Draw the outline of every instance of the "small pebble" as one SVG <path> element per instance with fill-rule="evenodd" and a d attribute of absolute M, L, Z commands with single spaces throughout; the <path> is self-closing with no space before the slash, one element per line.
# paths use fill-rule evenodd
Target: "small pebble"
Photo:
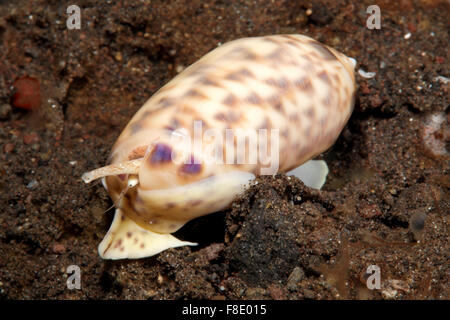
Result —
<path fill-rule="evenodd" d="M 0 120 L 5 120 L 9 118 L 12 109 L 10 105 L 5 103 L 0 105 Z"/>
<path fill-rule="evenodd" d="M 23 143 L 26 145 L 28 145 L 39 141 L 39 137 L 36 133 L 32 132 L 34 133 L 24 134 L 23 139 Z"/>
<path fill-rule="evenodd" d="M 389 192 L 385 192 L 383 195 L 383 200 L 388 204 L 392 206 L 395 202 L 394 203 L 394 198 Z"/>
<path fill-rule="evenodd" d="M 370 219 L 382 215 L 382 213 L 380 209 L 377 204 L 367 204 L 361 209 L 360 214 L 363 218 Z"/>
<path fill-rule="evenodd" d="M 66 249 L 64 245 L 59 243 L 56 243 L 54 244 L 52 249 L 54 253 L 59 254 L 64 253 Z"/>
<path fill-rule="evenodd" d="M 177 73 L 181 73 L 185 68 L 185 66 L 181 65 L 177 65 L 177 67 L 175 69 Z"/>
<path fill-rule="evenodd" d="M 282 288 L 277 285 L 270 285 L 268 288 L 269 293 L 272 299 L 277 300 L 285 300 L 286 298 Z"/>
<path fill-rule="evenodd" d="M 262 288 L 247 288 L 246 293 L 246 299 L 251 300 L 260 300 L 264 298 L 266 293 L 266 291 Z"/>
<path fill-rule="evenodd" d="M 289 276 L 287 282 L 287 289 L 291 291 L 295 291 L 298 287 L 298 282 L 304 279 L 305 275 L 303 270 L 299 267 L 295 267 Z"/>
<path fill-rule="evenodd" d="M 29 182 L 26 187 L 31 190 L 37 189 L 36 188 L 38 185 L 39 184 L 37 180 L 33 180 Z"/>
<path fill-rule="evenodd" d="M 308 289 L 305 289 L 303 292 L 304 298 L 307 299 L 315 299 L 315 293 L 312 291 Z"/>
<path fill-rule="evenodd" d="M 38 80 L 34 78 L 30 77 L 23 77 L 16 80 L 13 85 L 16 90 L 12 98 L 12 104 L 14 107 L 29 110 L 34 110 L 39 108 L 41 104 L 40 84 Z"/>
<path fill-rule="evenodd" d="M 376 73 L 377 72 L 367 72 L 362 69 L 358 69 L 358 71 L 359 75 L 360 75 L 364 78 L 370 79 L 371 78 L 375 77 Z"/>
<path fill-rule="evenodd" d="M 6 143 L 3 148 L 4 153 L 8 154 L 12 152 L 14 150 L 15 146 L 13 143 Z"/>
<path fill-rule="evenodd" d="M 205 252 L 207 260 L 210 261 L 216 259 L 219 255 L 219 253 L 223 250 L 224 246 L 223 244 L 215 243 L 212 244 L 206 248 L 205 247 Z"/>
<path fill-rule="evenodd" d="M 398 291 L 394 289 L 389 289 L 391 288 L 387 289 L 386 289 L 381 292 L 382 296 L 385 300 L 391 300 L 396 298 L 398 294 Z"/>
<path fill-rule="evenodd" d="M 425 226 L 425 222 L 427 217 L 427 213 L 426 213 L 422 210 L 418 209 L 420 210 L 416 212 L 410 217 L 409 222 L 409 228 L 416 241 L 419 241 L 422 237 L 422 233 Z"/>
<path fill-rule="evenodd" d="M 425 221 L 427 217 L 427 214 L 423 212 L 417 212 L 411 216 L 410 221 L 410 225 L 411 229 L 416 231 L 420 231 L 424 228 L 425 224 Z"/>

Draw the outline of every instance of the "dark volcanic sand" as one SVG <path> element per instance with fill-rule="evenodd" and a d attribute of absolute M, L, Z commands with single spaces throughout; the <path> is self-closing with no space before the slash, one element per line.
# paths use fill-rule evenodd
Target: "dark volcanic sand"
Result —
<path fill-rule="evenodd" d="M 449 4 L 445 1 L 375 1 L 381 8 L 381 30 L 370 30 L 365 27 L 366 9 L 373 1 L 287 1 L 201 1 L 129 1 L 75 1 L 82 9 L 82 30 L 66 30 L 66 4 L 56 1 L 3 1 L 0 5 L 0 187 L 0 299 L 170 299 L 193 298 L 220 299 L 449 299 L 449 137 L 448 82 L 439 76 L 448 77 Z M 182 68 L 192 63 L 220 43 L 243 37 L 281 33 L 298 33 L 307 35 L 327 44 L 358 60 L 358 68 L 377 73 L 371 80 L 356 74 L 358 89 L 354 113 L 335 145 L 323 155 L 330 167 L 330 175 L 322 192 L 310 190 L 292 176 L 264 177 L 228 210 L 192 221 L 176 234 L 183 239 L 200 242 L 200 246 L 172 249 L 150 258 L 126 261 L 104 261 L 98 256 L 97 247 L 109 227 L 113 212 L 104 213 L 112 204 L 100 182 L 86 185 L 79 179 L 83 172 L 104 165 L 115 140 L 132 116 L 147 99 Z M 38 111 L 28 112 L 11 107 L 15 81 L 24 76 L 36 78 L 40 83 L 42 103 Z M 82 290 L 67 290 L 65 269 L 72 264 L 80 266 L 82 273 Z M 367 290 L 365 270 L 373 263 L 381 268 L 381 290 Z M 435 133 L 429 123 L 433 113 L 443 121 Z"/>

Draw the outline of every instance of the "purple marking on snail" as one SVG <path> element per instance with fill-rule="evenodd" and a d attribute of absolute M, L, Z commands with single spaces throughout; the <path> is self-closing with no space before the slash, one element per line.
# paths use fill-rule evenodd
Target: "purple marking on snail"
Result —
<path fill-rule="evenodd" d="M 326 177 L 327 169 L 323 162 L 308 161 L 329 148 L 337 138 L 351 115 L 355 98 L 354 60 L 331 48 L 305 36 L 299 35 L 275 35 L 266 37 L 245 38 L 229 42 L 212 51 L 178 75 L 151 97 L 133 117 L 113 147 L 109 165 L 84 174 L 82 178 L 86 183 L 102 177 L 102 182 L 117 207 L 113 223 L 99 247 L 100 257 L 107 259 L 140 258 L 151 256 L 169 248 L 196 244 L 179 240 L 171 235 L 191 219 L 227 208 L 238 194 L 243 191 L 259 172 L 261 163 L 227 164 L 202 162 L 208 142 L 204 143 L 199 156 L 195 153 L 196 162 L 186 163 L 173 161 L 173 156 L 184 153 L 183 146 L 174 145 L 171 138 L 176 129 L 183 128 L 187 135 L 193 136 L 193 122 L 201 120 L 205 127 L 221 130 L 237 128 L 257 130 L 262 129 L 279 129 L 279 163 L 278 172 L 295 172 L 308 185 L 319 188 L 324 181 L 319 182 L 303 175 L 318 169 Z M 265 145 L 269 150 L 272 145 Z"/>
<path fill-rule="evenodd" d="M 165 144 L 157 143 L 151 153 L 149 160 L 151 164 L 162 163 L 171 162 L 172 160 L 172 151 L 171 147 Z"/>

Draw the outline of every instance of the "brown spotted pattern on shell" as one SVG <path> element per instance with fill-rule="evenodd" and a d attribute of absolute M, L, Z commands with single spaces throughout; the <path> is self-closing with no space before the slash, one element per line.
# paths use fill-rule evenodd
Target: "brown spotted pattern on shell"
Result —
<path fill-rule="evenodd" d="M 355 91 L 354 66 L 351 59 L 339 52 L 308 37 L 297 35 L 276 35 L 262 37 L 246 38 L 229 42 L 212 51 L 178 75 L 153 95 L 133 117 L 118 139 L 112 150 L 109 166 L 91 172 L 84 177 L 86 182 L 104 176 L 104 184 L 117 207 L 114 223 L 99 248 L 100 255 L 106 259 L 137 258 L 153 255 L 167 248 L 193 244 L 180 241 L 170 235 L 191 219 L 226 208 L 247 183 L 258 174 L 262 164 L 223 164 L 205 163 L 202 158 L 211 147 L 206 140 L 203 144 L 198 161 L 192 164 L 175 163 L 171 158 L 172 153 L 179 154 L 186 152 L 187 146 L 173 145 L 171 138 L 174 131 L 181 128 L 194 139 L 193 122 L 201 120 L 203 130 L 213 128 L 223 132 L 227 129 L 279 129 L 279 172 L 286 172 L 299 166 L 330 147 L 337 138 L 349 118 L 353 108 Z M 268 151 L 273 147 L 268 141 L 267 145 Z M 140 235 L 138 240 L 134 240 L 135 233 Z"/>

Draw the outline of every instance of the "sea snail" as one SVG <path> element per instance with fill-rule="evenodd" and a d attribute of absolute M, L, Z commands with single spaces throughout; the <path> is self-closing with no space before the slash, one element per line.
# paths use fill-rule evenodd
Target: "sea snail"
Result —
<path fill-rule="evenodd" d="M 86 183 L 99 178 L 116 206 L 115 217 L 108 232 L 98 248 L 100 256 L 105 259 L 141 258 L 154 255 L 169 248 L 197 244 L 179 240 L 171 235 L 191 219 L 227 208 L 236 196 L 259 174 L 272 174 L 292 171 L 311 187 L 320 188 L 328 171 L 325 163 L 318 161 L 307 161 L 331 147 L 348 120 L 353 108 L 355 95 L 354 60 L 335 50 L 308 37 L 300 35 L 273 35 L 235 40 L 220 46 L 183 71 L 152 96 L 133 117 L 115 143 L 107 166 L 85 173 L 82 177 Z M 303 175 L 319 171 L 318 182 Z"/>

